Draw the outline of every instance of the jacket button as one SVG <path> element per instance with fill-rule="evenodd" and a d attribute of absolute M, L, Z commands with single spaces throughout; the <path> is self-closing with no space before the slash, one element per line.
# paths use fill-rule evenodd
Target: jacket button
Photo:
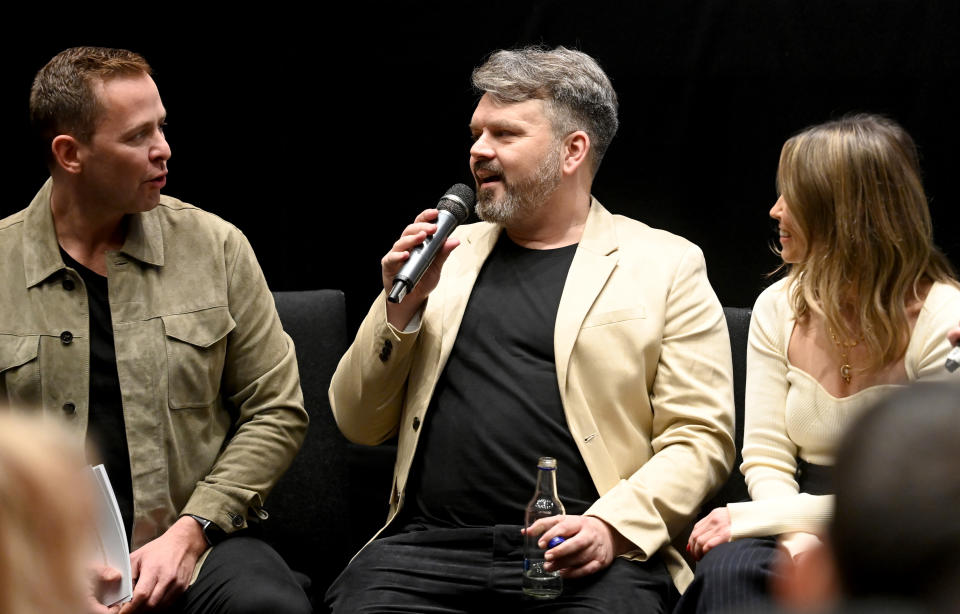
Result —
<path fill-rule="evenodd" d="M 419 426 L 420 426 L 421 422 L 420 418 L 416 415 L 413 420 L 412 427 L 414 431 L 418 430 Z"/>
<path fill-rule="evenodd" d="M 75 404 L 71 402 L 68 402 L 63 405 L 62 409 L 66 414 L 71 415 L 76 412 L 76 408 Z"/>
<path fill-rule="evenodd" d="M 62 286 L 65 291 L 71 291 L 75 289 L 75 283 L 71 278 L 67 278 L 62 281 Z"/>
<path fill-rule="evenodd" d="M 232 523 L 234 527 L 239 528 L 243 527 L 244 523 L 244 519 L 242 515 L 238 514 L 233 516 Z"/>
<path fill-rule="evenodd" d="M 380 362 L 386 362 L 389 358 L 392 351 L 392 342 L 388 339 L 384 341 L 384 344 L 379 355 Z"/>
<path fill-rule="evenodd" d="M 73 334 L 69 331 L 63 331 L 60 335 L 61 344 L 68 345 L 73 341 Z"/>

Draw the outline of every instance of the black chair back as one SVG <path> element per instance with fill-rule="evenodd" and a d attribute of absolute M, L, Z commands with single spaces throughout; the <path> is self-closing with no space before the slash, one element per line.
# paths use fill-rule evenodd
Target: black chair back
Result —
<path fill-rule="evenodd" d="M 305 406 L 311 421 L 300 452 L 264 504 L 271 516 L 263 526 L 265 539 L 274 546 L 292 569 L 310 577 L 313 596 L 321 599 L 326 588 L 345 566 L 351 555 L 349 510 L 345 500 L 351 486 L 344 460 L 347 442 L 336 427 L 327 396 L 330 379 L 348 344 L 344 293 L 336 289 L 273 293 L 283 327 L 295 342 Z"/>
<path fill-rule="evenodd" d="M 747 499 L 748 495 L 744 479 L 739 469 L 742 459 L 744 415 L 744 393 L 746 369 L 746 355 L 748 334 L 752 310 L 748 308 L 723 307 L 726 319 L 731 345 L 734 383 L 736 460 L 729 478 L 719 491 L 702 507 L 701 515 L 705 515 L 714 508 L 724 506 L 728 503 Z"/>

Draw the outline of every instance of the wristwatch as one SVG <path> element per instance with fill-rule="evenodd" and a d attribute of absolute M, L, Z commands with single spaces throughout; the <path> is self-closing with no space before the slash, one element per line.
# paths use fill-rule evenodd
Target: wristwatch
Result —
<path fill-rule="evenodd" d="M 208 546 L 213 546 L 220 542 L 224 536 L 222 529 L 210 520 L 193 514 L 187 514 L 192 518 L 199 523 Z"/>

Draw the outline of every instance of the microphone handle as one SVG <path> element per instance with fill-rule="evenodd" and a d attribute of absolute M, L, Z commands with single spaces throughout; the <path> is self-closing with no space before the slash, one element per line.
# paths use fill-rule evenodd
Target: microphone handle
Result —
<path fill-rule="evenodd" d="M 401 270 L 394 278 L 394 283 L 388 298 L 389 302 L 398 303 L 414 288 L 433 261 L 446 240 L 458 224 L 456 217 L 451 213 L 445 210 L 440 210 L 437 220 L 437 229 L 435 233 L 427 237 L 423 243 L 411 250 L 410 257 Z"/>

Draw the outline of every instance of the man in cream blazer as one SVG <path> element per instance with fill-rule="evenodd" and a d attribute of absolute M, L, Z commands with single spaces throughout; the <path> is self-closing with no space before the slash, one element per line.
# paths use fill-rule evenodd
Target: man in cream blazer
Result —
<path fill-rule="evenodd" d="M 521 557 L 504 556 L 485 582 L 456 584 L 475 564 L 471 553 L 431 541 L 431 533 L 480 530 L 472 522 L 431 522 L 432 515 L 402 514 L 405 506 L 422 511 L 423 503 L 409 503 L 408 487 L 417 474 L 416 454 L 435 459 L 420 443 L 437 408 L 436 390 L 454 375 L 445 372 L 456 343 L 472 344 L 485 334 L 463 339 L 464 314 L 482 292 L 511 292 L 510 288 L 477 281 L 508 244 L 532 257 L 568 248 L 571 259 L 560 280 L 552 333 L 552 349 L 560 411 L 581 468 L 597 495 L 581 513 L 539 521 L 533 528 L 543 544 L 558 534 L 567 541 L 547 552 L 548 565 L 568 579 L 561 600 L 605 599 L 606 612 L 646 604 L 662 610 L 693 575 L 670 541 L 692 520 L 703 500 L 727 478 L 734 457 L 732 373 L 729 343 L 722 309 L 708 281 L 701 251 L 683 238 L 610 213 L 589 195 L 593 177 L 616 126 L 616 97 L 604 73 L 588 55 L 560 48 L 495 52 L 474 74 L 474 85 L 484 93 L 472 118 L 471 168 L 478 184 L 478 216 L 487 221 L 458 228 L 419 284 L 398 304 L 385 300 L 395 276 L 413 248 L 435 229 L 436 210 L 423 211 L 382 260 L 384 292 L 375 302 L 331 381 L 330 400 L 340 429 L 351 441 L 373 445 L 400 434 L 386 529 L 357 556 L 327 594 L 335 612 L 403 605 L 411 610 L 462 611 L 484 599 L 509 608 L 519 596 Z M 520 523 L 524 499 L 517 518 L 492 517 L 493 559 L 498 562 L 499 530 L 520 537 L 518 528 L 502 529 L 500 523 Z M 512 435 L 517 440 L 542 438 L 535 428 Z M 478 438 L 463 437 L 459 446 L 485 445 Z M 451 577 L 452 587 L 437 585 L 439 575 Z M 456 473 L 456 457 L 443 470 Z M 419 479 L 417 495 L 431 486 Z M 462 560 L 468 571 L 450 569 Z M 471 469 L 487 478 L 482 465 Z"/>

